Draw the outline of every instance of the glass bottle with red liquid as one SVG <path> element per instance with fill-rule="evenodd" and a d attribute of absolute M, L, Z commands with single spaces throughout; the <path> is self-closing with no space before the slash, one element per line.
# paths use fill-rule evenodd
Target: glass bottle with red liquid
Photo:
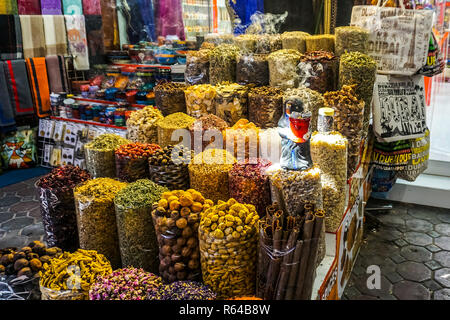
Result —
<path fill-rule="evenodd" d="M 281 138 L 282 151 L 281 155 L 280 164 L 282 168 L 292 170 L 306 170 L 312 167 L 313 163 L 310 154 L 310 135 L 311 137 L 310 127 L 311 113 L 305 110 L 303 103 L 299 98 L 288 98 L 284 104 L 284 113 L 278 124 L 278 131 Z"/>

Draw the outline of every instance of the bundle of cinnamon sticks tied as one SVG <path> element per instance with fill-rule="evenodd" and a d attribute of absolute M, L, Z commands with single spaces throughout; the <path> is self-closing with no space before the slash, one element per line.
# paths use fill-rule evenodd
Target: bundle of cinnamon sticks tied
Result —
<path fill-rule="evenodd" d="M 315 209 L 313 203 L 306 203 L 300 212 L 293 216 L 288 216 L 276 202 L 266 208 L 266 216 L 260 220 L 259 227 L 258 263 L 257 296 L 264 299 L 273 300 L 307 300 L 311 299 L 312 288 L 315 277 L 315 271 L 319 239 L 324 219 L 324 211 Z"/>

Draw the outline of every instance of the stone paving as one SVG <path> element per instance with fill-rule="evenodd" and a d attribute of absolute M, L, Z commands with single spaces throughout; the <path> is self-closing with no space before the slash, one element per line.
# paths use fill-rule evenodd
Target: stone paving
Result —
<path fill-rule="evenodd" d="M 378 299 L 385 300 L 407 300 L 411 299 L 426 300 L 431 299 L 450 300 L 450 210 L 371 199 L 367 207 L 393 203 L 393 210 L 385 211 L 366 211 L 365 237 L 351 277 L 344 293 L 343 299 L 358 300 Z M 38 198 L 34 185 L 38 177 L 0 189 L 0 248 L 9 247 L 21 247 L 34 240 L 43 240 L 44 233 L 40 214 Z M 379 265 L 381 270 L 381 289 L 368 289 L 366 284 L 367 278 L 366 270 L 369 265 Z"/>

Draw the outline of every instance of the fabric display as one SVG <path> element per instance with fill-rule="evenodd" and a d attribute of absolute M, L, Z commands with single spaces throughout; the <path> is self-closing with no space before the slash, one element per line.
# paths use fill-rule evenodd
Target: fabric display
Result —
<path fill-rule="evenodd" d="M 120 30 L 125 30 L 126 33 L 120 35 L 121 43 L 137 43 L 140 41 L 156 41 L 156 27 L 154 17 L 154 8 L 151 0 L 117 0 L 117 6 L 119 17 Z M 145 10 L 141 10 L 141 8 L 146 8 Z"/>
<path fill-rule="evenodd" d="M 32 95 L 31 94 L 27 71 L 25 60 L 10 60 L 6 62 L 7 66 L 5 69 L 11 104 L 15 112 L 16 117 L 30 115 L 34 114 Z"/>
<path fill-rule="evenodd" d="M 53 56 L 47 56 L 46 58 L 47 72 L 49 80 L 50 92 L 54 93 L 65 92 L 69 92 L 69 86 L 67 77 L 64 57 L 61 55 L 55 55 Z"/>
<path fill-rule="evenodd" d="M 41 14 L 40 1 L 41 0 L 17 0 L 18 10 L 19 15 L 39 15 Z"/>
<path fill-rule="evenodd" d="M 106 50 L 115 50 L 119 49 L 119 36 L 117 15 L 116 4 L 116 0 L 102 0 L 101 3 L 101 12 L 103 28 L 103 36 L 104 46 Z"/>
<path fill-rule="evenodd" d="M 159 3 L 157 13 L 157 34 L 165 37 L 169 35 L 176 35 L 181 40 L 185 40 L 184 24 L 183 23 L 181 1 L 177 0 L 160 0 Z"/>
<path fill-rule="evenodd" d="M 41 15 L 20 15 L 20 19 L 22 35 L 23 47 L 24 58 L 26 59 L 36 57 L 45 57 L 45 38 L 43 20 Z"/>
<path fill-rule="evenodd" d="M 46 55 L 67 55 L 67 36 L 66 32 L 64 16 L 60 15 L 43 15 L 42 17 L 44 25 L 45 39 Z"/>
<path fill-rule="evenodd" d="M 11 103 L 8 90 L 6 74 L 7 63 L 0 60 L 0 131 L 5 132 L 11 130 L 11 126 L 13 128 L 15 124 L 14 113 Z"/>
<path fill-rule="evenodd" d="M 31 58 L 26 61 L 30 82 L 34 104 L 35 109 L 38 117 L 42 118 L 50 115 L 50 95 L 48 82 L 46 62 L 44 56 L 39 58 Z"/>
<path fill-rule="evenodd" d="M 102 13 L 101 4 L 99 3 L 104 2 L 110 2 L 108 1 L 102 0 L 104 1 L 98 0 L 83 0 L 83 11 L 84 15 L 101 15 Z"/>
<path fill-rule="evenodd" d="M 75 70 L 88 70 L 90 69 L 88 48 L 87 41 L 85 22 L 85 17 L 82 15 L 65 15 L 67 38 L 69 45 L 70 53 L 73 57 L 73 61 Z"/>
<path fill-rule="evenodd" d="M 0 14 L 3 15 L 15 14 L 16 15 L 18 14 L 17 1 L 15 0 L 2 0 L 0 3 Z"/>
<path fill-rule="evenodd" d="M 252 23 L 251 16 L 257 12 L 264 12 L 264 0 L 248 0 L 246 1 L 229 1 L 231 7 L 234 11 L 238 18 L 239 18 L 240 22 L 239 24 L 235 26 L 234 31 L 235 34 L 239 34 L 244 33 L 248 26 Z"/>
<path fill-rule="evenodd" d="M 101 64 L 105 63 L 105 59 L 104 55 L 105 53 L 105 49 L 103 39 L 103 32 L 102 15 L 85 15 L 86 29 L 87 41 L 89 49 L 89 61 L 92 66 L 97 64 Z"/>
<path fill-rule="evenodd" d="M 0 15 L 0 28 L 3 32 L 0 33 L 0 60 L 21 59 L 23 56 L 22 33 L 21 28 L 21 24 L 20 19 L 18 15 Z"/>
<path fill-rule="evenodd" d="M 16 169 L 29 168 L 35 166 L 36 162 L 35 130 L 28 129 L 18 131 L 9 135 L 4 139 L 2 144 L 0 148 L 0 153 L 2 160 L 3 158 L 4 167 L 10 169 Z"/>
<path fill-rule="evenodd" d="M 82 0 L 62 0 L 63 10 L 63 14 L 66 15 L 82 15 L 83 13 L 83 11 Z"/>
<path fill-rule="evenodd" d="M 41 6 L 41 13 L 44 15 L 61 15 L 62 13 L 61 4 L 61 0 L 40 0 Z"/>

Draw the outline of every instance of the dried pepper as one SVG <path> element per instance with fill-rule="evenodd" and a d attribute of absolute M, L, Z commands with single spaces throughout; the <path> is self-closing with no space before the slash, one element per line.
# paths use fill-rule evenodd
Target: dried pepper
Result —
<path fill-rule="evenodd" d="M 198 118 L 207 115 L 211 113 L 215 113 L 214 104 L 214 99 L 216 95 L 216 91 L 215 87 L 208 84 L 201 85 L 196 85 L 188 87 L 185 91 L 185 95 L 187 111 L 187 114 L 193 117 Z"/>
<path fill-rule="evenodd" d="M 116 176 L 122 181 L 131 182 L 148 177 L 148 164 L 147 166 L 148 159 L 154 152 L 161 149 L 160 145 L 140 143 L 132 143 L 120 146 L 115 152 Z"/>
<path fill-rule="evenodd" d="M 132 112 L 126 123 L 127 125 L 127 131 L 128 137 L 131 141 L 135 142 L 148 143 L 157 143 L 158 141 L 157 128 L 156 124 L 159 120 L 164 119 L 162 113 L 157 109 L 152 106 L 148 106 L 140 110 Z"/>
<path fill-rule="evenodd" d="M 110 178 L 115 177 L 116 172 L 115 167 L 115 162 L 114 151 L 120 146 L 132 142 L 120 136 L 113 134 L 103 134 L 96 137 L 92 142 L 85 144 L 84 148 L 85 152 L 86 167 L 90 174 L 95 178 L 102 177 L 108 177 Z"/>
<path fill-rule="evenodd" d="M 157 122 L 158 144 L 162 147 L 169 145 L 174 145 L 179 143 L 179 140 L 173 140 L 174 133 L 177 137 L 177 138 L 182 136 L 184 132 L 175 132 L 178 130 L 184 129 L 188 129 L 190 125 L 194 123 L 195 120 L 196 119 L 186 114 L 181 112 L 179 112 L 167 116 Z M 181 135 L 178 136 L 178 133 Z"/>
<path fill-rule="evenodd" d="M 283 91 L 278 88 L 264 86 L 251 89 L 249 93 L 249 120 L 259 127 L 264 129 L 267 128 L 276 127 L 283 111 Z"/>
<path fill-rule="evenodd" d="M 204 198 L 201 193 L 193 189 L 186 190 L 188 191 L 178 190 L 163 193 L 161 199 L 153 205 L 152 215 L 159 246 L 159 260 L 160 258 L 159 272 L 164 280 L 168 282 L 173 282 L 179 280 L 195 280 L 201 277 L 199 244 L 198 243 L 198 229 L 203 212 L 213 206 L 213 202 Z"/>
<path fill-rule="evenodd" d="M 236 83 L 223 82 L 216 86 L 216 94 L 214 100 L 215 111 L 215 115 L 226 121 L 229 126 L 233 125 L 240 119 L 248 117 L 248 87 L 240 85 Z"/>
<path fill-rule="evenodd" d="M 226 81 L 235 82 L 236 78 L 236 62 L 237 56 L 239 52 L 239 48 L 233 45 L 227 44 L 222 44 L 211 50 L 210 55 L 210 69 L 209 73 L 210 77 L 210 83 L 213 85 Z"/>
<path fill-rule="evenodd" d="M 228 298 L 236 296 L 251 295 L 255 294 L 256 270 L 256 251 L 258 235 L 257 230 L 259 218 L 254 206 L 249 204 L 242 204 L 231 198 L 227 202 L 219 201 L 217 205 L 205 211 L 201 218 L 199 232 L 202 271 L 204 283 L 209 286 L 217 293 L 219 298 Z"/>
<path fill-rule="evenodd" d="M 284 49 L 271 53 L 268 57 L 269 68 L 270 82 L 270 86 L 275 87 L 279 87 L 283 89 L 298 87 L 299 83 L 298 67 L 300 60 L 302 56 L 299 51 L 291 49 Z"/>
<path fill-rule="evenodd" d="M 159 200 L 162 194 L 169 190 L 147 179 L 142 179 L 128 185 L 117 193 L 114 199 L 115 211 L 117 223 L 122 266 L 132 266 L 142 268 L 147 271 L 157 273 L 159 264 L 156 235 L 151 215 L 152 207 L 153 203 Z"/>
<path fill-rule="evenodd" d="M 111 265 L 104 255 L 98 253 L 94 250 L 87 250 L 79 249 L 73 253 L 66 252 L 52 259 L 45 263 L 40 273 L 40 285 L 42 296 L 42 300 L 87 300 L 89 296 L 89 290 L 91 286 L 96 280 L 98 276 L 104 276 L 112 272 Z"/>
<path fill-rule="evenodd" d="M 123 188 L 128 184 L 109 178 L 97 178 L 86 182 L 74 189 L 74 194 L 76 206 L 78 228 L 79 234 L 80 248 L 88 250 L 97 250 L 108 258 L 113 266 L 117 267 L 121 265 L 120 251 L 119 247 L 116 218 L 114 207 L 114 196 Z"/>
<path fill-rule="evenodd" d="M 165 116 L 178 112 L 186 112 L 186 106 L 184 90 L 186 89 L 186 85 L 182 83 L 168 82 L 162 82 L 155 86 L 154 90 L 155 96 L 155 102 L 156 106 L 161 112 Z"/>

